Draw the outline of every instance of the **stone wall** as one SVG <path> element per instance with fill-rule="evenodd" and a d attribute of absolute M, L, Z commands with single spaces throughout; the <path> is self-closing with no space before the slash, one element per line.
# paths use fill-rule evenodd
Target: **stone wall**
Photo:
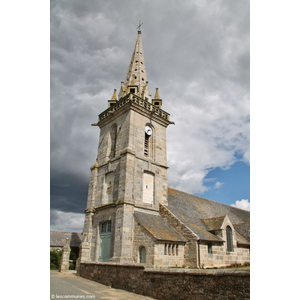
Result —
<path fill-rule="evenodd" d="M 246 262 L 250 262 L 250 249 L 246 248 L 234 246 L 234 252 L 227 252 L 225 245 L 216 244 L 212 244 L 212 253 L 208 253 L 208 244 L 204 242 L 199 244 L 200 250 L 200 257 L 201 265 L 204 265 L 204 267 L 219 266 L 225 266 L 230 265 L 236 263 L 242 264 Z"/>
<path fill-rule="evenodd" d="M 250 299 L 250 271 L 232 270 L 209 270 L 175 269 L 146 269 L 140 265 L 123 265 L 100 263 L 95 264 L 89 263 L 84 263 L 80 265 L 80 276 L 115 288 L 122 289 L 159 300 L 181 300 L 185 299 L 192 300 L 201 300 Z"/>
<path fill-rule="evenodd" d="M 161 205 L 160 206 L 160 215 L 169 226 L 175 229 L 177 233 L 178 233 L 182 236 L 187 240 L 186 244 L 184 247 L 184 265 L 185 267 L 196 268 L 199 266 L 198 255 L 197 237 L 185 226 L 165 207 Z"/>

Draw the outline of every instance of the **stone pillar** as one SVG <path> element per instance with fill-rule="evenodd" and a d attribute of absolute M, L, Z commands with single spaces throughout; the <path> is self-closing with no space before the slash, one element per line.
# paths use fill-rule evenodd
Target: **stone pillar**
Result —
<path fill-rule="evenodd" d="M 59 272 L 65 272 L 69 270 L 69 262 L 70 252 L 71 250 L 69 244 L 69 240 L 67 237 L 66 242 L 62 250 L 61 262 L 60 263 Z"/>
<path fill-rule="evenodd" d="M 80 264 L 83 262 L 89 262 L 91 261 L 90 257 L 90 253 L 91 249 L 90 248 L 90 244 L 87 240 L 88 236 L 88 233 L 84 233 L 84 239 L 80 246 L 79 258 L 77 259 L 76 264 L 76 270 L 78 275 L 80 275 Z"/>

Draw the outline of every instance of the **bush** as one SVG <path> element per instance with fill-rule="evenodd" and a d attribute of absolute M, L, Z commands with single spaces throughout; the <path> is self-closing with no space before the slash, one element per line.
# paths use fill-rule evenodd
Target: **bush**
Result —
<path fill-rule="evenodd" d="M 50 251 L 50 270 L 57 270 L 59 267 L 61 259 L 61 251 L 51 250 Z"/>

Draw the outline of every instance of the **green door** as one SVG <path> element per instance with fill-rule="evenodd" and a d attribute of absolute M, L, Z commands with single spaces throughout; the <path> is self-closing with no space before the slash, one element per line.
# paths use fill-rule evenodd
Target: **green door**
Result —
<path fill-rule="evenodd" d="M 100 226 L 100 239 L 99 258 L 99 262 L 107 262 L 111 256 L 111 221 L 107 221 L 109 222 L 102 223 Z"/>

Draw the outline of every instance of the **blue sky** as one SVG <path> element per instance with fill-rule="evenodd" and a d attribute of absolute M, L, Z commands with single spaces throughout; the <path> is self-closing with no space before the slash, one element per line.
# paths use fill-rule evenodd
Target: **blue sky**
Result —
<path fill-rule="evenodd" d="M 250 166 L 243 162 L 237 162 L 228 169 L 223 170 L 219 167 L 210 171 L 204 179 L 204 184 L 211 189 L 201 194 L 197 193 L 197 195 L 220 202 L 230 205 L 235 203 L 238 200 L 245 199 L 250 201 Z"/>

